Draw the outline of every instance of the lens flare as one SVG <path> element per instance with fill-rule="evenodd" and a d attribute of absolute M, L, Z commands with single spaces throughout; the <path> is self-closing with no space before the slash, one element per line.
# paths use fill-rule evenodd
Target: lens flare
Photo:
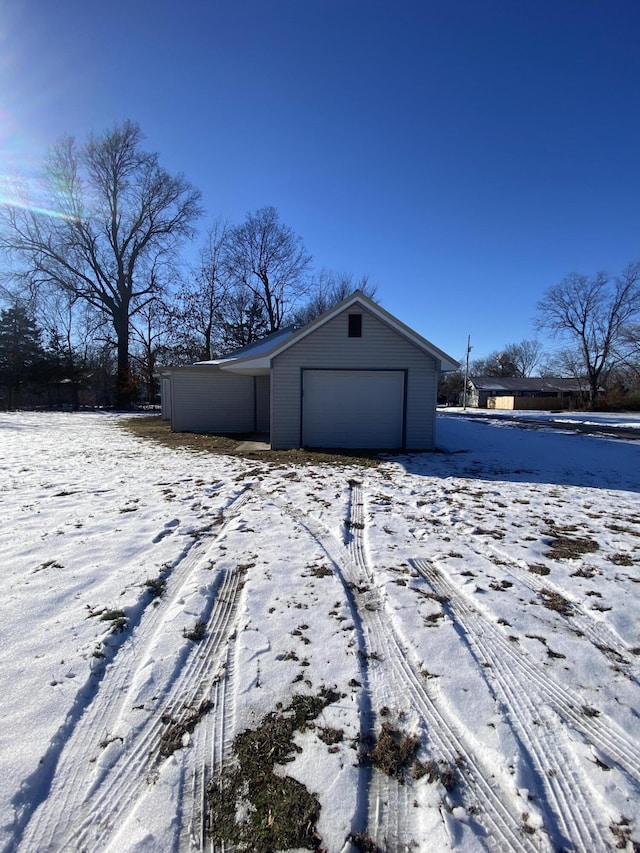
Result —
<path fill-rule="evenodd" d="M 0 207 L 11 208 L 30 212 L 35 215 L 42 216 L 70 221 L 74 221 L 74 217 L 46 206 L 33 200 L 37 193 L 27 192 L 24 179 L 19 182 L 14 178 L 5 175 L 0 177 Z M 32 179 L 29 183 L 32 189 L 40 183 Z"/>

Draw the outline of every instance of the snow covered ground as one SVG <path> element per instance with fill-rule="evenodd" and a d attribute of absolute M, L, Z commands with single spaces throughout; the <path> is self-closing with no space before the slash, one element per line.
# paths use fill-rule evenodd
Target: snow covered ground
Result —
<path fill-rule="evenodd" d="M 476 419 L 497 418 L 508 420 L 522 420 L 526 419 L 561 424 L 579 424 L 610 425 L 640 430 L 640 414 L 627 412 L 612 412 L 546 411 L 508 410 L 492 409 L 494 410 L 456 407 L 448 407 L 441 410 L 441 414 L 463 414 L 467 417 Z"/>
<path fill-rule="evenodd" d="M 284 846 L 340 850 L 585 851 L 638 850 L 640 837 L 640 443 L 520 428 L 505 418 L 488 422 L 474 415 L 438 416 L 440 453 L 394 456 L 377 468 L 322 466 L 299 467 L 164 448 L 130 435 L 117 415 L 0 413 L 1 594 L 0 649 L 0 846 L 7 851 L 162 851 L 275 849 L 279 824 L 296 819 L 287 800 L 259 804 L 256 785 L 274 780 L 308 802 L 305 839 Z M 261 734 L 249 742 L 262 775 L 254 780 L 235 735 L 246 730 Z"/>

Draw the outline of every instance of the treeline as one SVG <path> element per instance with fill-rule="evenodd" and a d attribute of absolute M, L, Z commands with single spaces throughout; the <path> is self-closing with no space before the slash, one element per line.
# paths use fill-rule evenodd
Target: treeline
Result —
<path fill-rule="evenodd" d="M 270 323 L 258 296 L 239 284 L 229 268 L 219 265 L 220 237 L 230 231 L 214 226 L 197 266 L 182 273 L 178 287 L 157 292 L 130 316 L 127 404 L 156 404 L 159 400 L 159 369 L 212 359 L 255 341 L 284 324 L 303 325 L 359 288 L 373 298 L 376 292 L 364 275 L 357 280 L 352 275 L 324 270 L 283 291 L 289 300 L 287 311 Z M 80 406 L 109 407 L 123 406 L 117 399 L 117 340 L 106 313 L 57 289 L 39 288 L 26 299 L 12 299 L 10 307 L 0 310 L 0 409 L 34 406 L 75 409 Z"/>
<path fill-rule="evenodd" d="M 440 401 L 453 405 L 462 400 L 465 376 L 488 377 L 561 377 L 573 379 L 590 407 L 612 409 L 629 408 L 640 409 L 640 261 L 628 265 L 619 275 L 613 276 L 603 271 L 591 276 L 574 272 L 547 290 L 537 306 L 536 327 L 558 341 L 559 346 L 551 353 L 545 352 L 539 340 L 525 340 L 518 344 L 510 344 L 482 359 L 470 360 L 467 352 L 463 370 L 447 375 L 440 387 Z"/>
<path fill-rule="evenodd" d="M 82 144 L 63 138 L 49 152 L 38 180 L 4 184 L 0 213 L 0 294 L 7 308 L 2 312 L 3 338 L 0 342 L 0 393 L 5 405 L 24 405 L 30 394 L 74 403 L 85 392 L 91 404 L 127 408 L 134 402 L 155 402 L 159 368 L 210 359 L 251 342 L 288 324 L 308 322 L 358 287 L 371 297 L 376 291 L 364 276 L 315 269 L 301 237 L 282 221 L 275 207 L 265 207 L 248 214 L 240 224 L 217 220 L 210 229 L 196 263 L 186 268 L 182 253 L 185 245 L 192 246 L 202 212 L 200 194 L 182 175 L 171 175 L 160 165 L 158 155 L 144 150 L 139 125 L 127 120 L 99 136 L 92 135 Z M 472 375 L 555 375 L 575 378 L 583 384 L 590 405 L 595 406 L 608 392 L 610 399 L 638 394 L 640 383 L 640 261 L 615 276 L 571 274 L 546 291 L 538 306 L 536 326 L 559 341 L 553 356 L 545 356 L 537 340 L 511 344 L 470 365 Z M 463 380 L 462 373 L 445 378 L 441 391 L 447 395 Z M 24 337 L 16 349 L 16 334 Z"/>
<path fill-rule="evenodd" d="M 155 401 L 158 368 L 212 358 L 253 341 L 288 324 L 306 322 L 358 288 L 373 297 L 375 289 L 364 276 L 313 269 L 312 258 L 300 237 L 281 220 L 275 207 L 265 207 L 248 214 L 243 222 L 234 224 L 220 220 L 211 227 L 196 264 L 185 267 L 182 252 L 185 244 L 193 244 L 196 223 L 201 216 L 200 193 L 181 175 L 171 175 L 159 164 L 158 155 L 143 150 L 141 128 L 129 120 L 100 136 L 91 135 L 83 145 L 70 138 L 61 140 L 49 153 L 36 187 L 15 182 L 0 209 L 0 256 L 5 259 L 1 289 L 7 309 L 2 314 L 3 323 L 23 329 L 24 344 L 2 363 L 5 405 L 16 405 L 53 384 L 59 397 L 67 387 L 90 392 L 93 404 L 128 408 L 134 401 Z"/>

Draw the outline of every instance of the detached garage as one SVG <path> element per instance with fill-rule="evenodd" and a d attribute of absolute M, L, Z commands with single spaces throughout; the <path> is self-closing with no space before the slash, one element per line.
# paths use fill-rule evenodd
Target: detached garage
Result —
<path fill-rule="evenodd" d="M 435 445 L 435 413 L 439 372 L 458 368 L 458 363 L 360 292 L 356 292 L 302 329 L 288 329 L 216 361 L 164 372 L 172 399 L 162 405 L 176 431 L 245 432 L 269 430 L 271 449 L 306 447 L 389 449 L 433 449 Z"/>

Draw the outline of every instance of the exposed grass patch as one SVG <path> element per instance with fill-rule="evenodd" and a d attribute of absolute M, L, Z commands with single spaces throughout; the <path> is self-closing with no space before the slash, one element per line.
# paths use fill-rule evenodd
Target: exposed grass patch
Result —
<path fill-rule="evenodd" d="M 423 597 L 437 602 L 441 604 L 445 604 L 449 602 L 449 596 L 442 594 L 436 593 L 429 591 L 424 591 L 420 589 L 415 589 L 415 592 Z"/>
<path fill-rule="evenodd" d="M 214 707 L 211 701 L 205 700 L 196 708 L 191 711 L 181 720 L 174 720 L 170 715 L 164 715 L 161 719 L 168 727 L 163 733 L 160 740 L 160 754 L 164 757 L 168 757 L 185 745 L 185 736 L 191 733 L 202 718 L 206 714 Z"/>
<path fill-rule="evenodd" d="M 436 761 L 432 759 L 426 762 L 416 762 L 413 771 L 413 778 L 419 779 L 425 776 L 430 784 L 441 783 L 447 791 L 451 791 L 456 787 L 458 780 L 457 769 L 444 761 Z"/>
<path fill-rule="evenodd" d="M 296 695 L 288 707 L 267 715 L 258 728 L 242 732 L 234 739 L 234 750 L 237 766 L 211 782 L 207 794 L 208 809 L 207 830 L 213 842 L 233 844 L 238 850 L 259 853 L 298 848 L 317 850 L 322 842 L 316 830 L 321 807 L 318 798 L 297 780 L 274 772 L 276 766 L 291 762 L 299 748 L 293 740 L 295 733 L 309 729 L 325 707 L 341 698 L 335 691 L 324 689 L 317 695 Z"/>
<path fill-rule="evenodd" d="M 381 850 L 372 838 L 363 832 L 354 834 L 350 839 L 360 853 L 381 853 Z"/>
<path fill-rule="evenodd" d="M 308 567 L 310 575 L 314 577 L 321 578 L 331 576 L 334 574 L 333 570 L 327 566 L 323 565 L 313 565 Z"/>
<path fill-rule="evenodd" d="M 125 630 L 128 624 L 128 618 L 124 610 L 118 609 L 113 609 L 111 610 L 105 610 L 99 614 L 100 621 L 111 622 L 111 629 L 114 634 Z"/>
<path fill-rule="evenodd" d="M 634 562 L 633 558 L 629 554 L 623 553 L 617 553 L 615 554 L 609 555 L 607 559 L 611 562 L 616 565 L 623 566 L 632 566 Z"/>
<path fill-rule="evenodd" d="M 585 554 L 595 552 L 599 550 L 599 544 L 593 540 L 585 537 L 573 537 L 569 536 L 564 533 L 554 533 L 549 534 L 552 536 L 552 542 L 546 557 L 550 559 L 558 560 L 565 559 L 578 559 Z"/>
<path fill-rule="evenodd" d="M 556 659 L 566 659 L 566 655 L 563 654 L 555 651 L 549 647 L 547 647 L 547 655 L 549 658 Z"/>
<path fill-rule="evenodd" d="M 369 755 L 372 764 L 387 775 L 394 778 L 403 783 L 415 762 L 417 751 L 420 745 L 420 739 L 415 735 L 410 735 L 401 731 L 388 722 L 384 722 L 375 744 Z"/>
<path fill-rule="evenodd" d="M 545 588 L 539 592 L 542 599 L 542 604 L 547 608 L 563 615 L 568 616 L 573 613 L 573 605 L 559 593 Z"/>
<path fill-rule="evenodd" d="M 65 567 L 62 564 L 52 558 L 51 560 L 46 561 L 40 565 L 40 566 L 33 570 L 33 573 L 35 573 L 48 568 L 52 568 L 61 569 Z"/>
<path fill-rule="evenodd" d="M 318 737 L 327 745 L 332 746 L 341 742 L 344 740 L 344 730 L 328 727 L 322 727 L 317 730 Z"/>
<path fill-rule="evenodd" d="M 610 825 L 610 830 L 616 840 L 616 848 L 622 850 L 628 850 L 631 844 L 632 853 L 640 853 L 640 843 L 632 839 L 632 826 L 630 820 L 622 815 L 619 822 L 612 822 Z"/>
<path fill-rule="evenodd" d="M 596 574 L 596 570 L 591 567 L 587 566 L 581 566 L 580 568 L 571 574 L 571 577 L 579 577 L 587 579 L 592 579 Z"/>
<path fill-rule="evenodd" d="M 513 583 L 504 579 L 500 581 L 492 581 L 489 585 L 490 588 L 495 591 L 504 591 L 512 587 L 513 587 Z"/>
<path fill-rule="evenodd" d="M 205 622 L 201 620 L 197 620 L 192 628 L 188 629 L 187 628 L 183 629 L 183 635 L 185 638 L 194 642 L 200 642 L 204 638 L 206 630 L 206 626 Z"/>
<path fill-rule="evenodd" d="M 542 564 L 534 563 L 536 564 L 528 564 L 528 568 L 529 572 L 542 576 L 548 575 L 550 573 L 550 569 L 546 566 Z"/>
<path fill-rule="evenodd" d="M 165 575 L 161 573 L 158 577 L 145 580 L 144 585 L 147 590 L 153 598 L 161 598 L 165 591 L 167 581 Z"/>
<path fill-rule="evenodd" d="M 628 665 L 629 661 L 622 655 L 617 651 L 609 646 L 605 644 L 599 643 L 594 643 L 595 647 L 604 654 L 614 660 L 617 664 Z M 633 650 L 630 651 L 633 653 Z"/>
<path fill-rule="evenodd" d="M 477 527 L 471 532 L 475 535 L 484 535 L 499 540 L 505 538 L 505 532 L 498 530 L 494 530 L 478 527 Z"/>

